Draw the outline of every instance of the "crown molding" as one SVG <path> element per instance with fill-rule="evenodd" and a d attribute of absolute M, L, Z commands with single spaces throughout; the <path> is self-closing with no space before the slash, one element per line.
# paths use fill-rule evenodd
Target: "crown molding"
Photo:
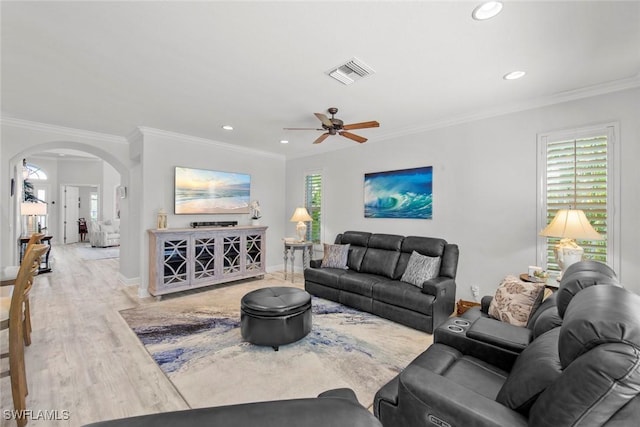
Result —
<path fill-rule="evenodd" d="M 138 131 L 144 136 L 149 135 L 181 140 L 197 144 L 205 145 L 209 147 L 214 146 L 223 149 L 239 152 L 245 154 L 250 154 L 283 160 L 286 159 L 284 155 L 274 153 L 236 145 L 194 136 L 147 127 L 137 127 Z"/>
<path fill-rule="evenodd" d="M 428 131 L 509 114 L 573 101 L 607 94 L 620 91 L 634 89 L 640 87 L 640 73 L 632 77 L 604 83 L 568 91 L 560 92 L 549 96 L 541 97 L 523 102 L 510 104 L 486 110 L 480 113 L 455 116 L 444 119 L 432 121 L 423 125 L 412 127 L 408 127 L 394 132 L 383 134 L 379 134 L 370 138 L 368 142 L 379 142 L 394 138 L 411 135 Z"/>
<path fill-rule="evenodd" d="M 7 116 L 3 114 L 0 118 L 0 124 L 3 126 L 11 126 L 34 131 L 54 133 L 68 137 L 88 139 L 116 143 L 128 144 L 127 139 L 121 136 L 114 135 L 90 131 L 37 122 Z"/>

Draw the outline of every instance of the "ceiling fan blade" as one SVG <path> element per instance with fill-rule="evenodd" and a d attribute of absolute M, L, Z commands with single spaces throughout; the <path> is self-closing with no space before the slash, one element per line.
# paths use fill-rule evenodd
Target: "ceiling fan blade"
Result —
<path fill-rule="evenodd" d="M 325 114 L 319 113 L 314 113 L 317 118 L 326 126 L 330 128 L 332 128 L 334 125 L 331 121 Z"/>
<path fill-rule="evenodd" d="M 343 126 L 343 129 L 347 130 L 360 129 L 378 127 L 381 125 L 376 121 L 369 121 L 367 122 L 363 122 L 359 123 L 349 124 Z"/>
<path fill-rule="evenodd" d="M 282 128 L 285 130 L 317 130 L 322 131 L 326 129 L 310 128 Z"/>
<path fill-rule="evenodd" d="M 340 132 L 340 135 L 353 140 L 359 143 L 363 143 L 367 141 L 367 138 L 365 138 L 355 134 L 349 132 L 343 131 L 344 132 Z"/>
<path fill-rule="evenodd" d="M 314 141 L 313 144 L 318 144 L 322 142 L 331 134 L 328 133 L 324 133 L 326 134 L 323 134 Z"/>

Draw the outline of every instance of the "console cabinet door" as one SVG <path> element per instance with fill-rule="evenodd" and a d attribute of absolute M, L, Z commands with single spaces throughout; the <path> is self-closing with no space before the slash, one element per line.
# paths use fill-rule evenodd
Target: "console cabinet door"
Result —
<path fill-rule="evenodd" d="M 215 235 L 211 235 L 211 233 L 195 233 L 192 238 L 191 245 L 193 249 L 193 271 L 192 284 L 196 285 L 205 282 L 209 283 L 216 280 L 220 275 L 218 264 L 216 258 L 219 251 L 218 246 L 219 237 Z"/>
<path fill-rule="evenodd" d="M 250 272 L 256 271 L 261 272 L 265 272 L 264 257 L 264 233 L 261 232 L 257 233 L 247 232 L 245 239 L 245 243 L 244 247 L 246 248 L 245 259 L 245 271 Z"/>

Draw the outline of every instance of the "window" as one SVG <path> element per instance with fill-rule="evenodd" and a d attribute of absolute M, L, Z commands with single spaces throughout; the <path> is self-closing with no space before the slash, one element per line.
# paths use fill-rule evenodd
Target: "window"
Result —
<path fill-rule="evenodd" d="M 305 189 L 304 204 L 306 208 L 313 220 L 307 230 L 307 235 L 306 239 L 315 243 L 321 243 L 322 239 L 321 234 L 321 228 L 322 216 L 321 212 L 322 200 L 322 175 L 319 173 L 310 173 L 305 176 Z"/>
<path fill-rule="evenodd" d="M 90 195 L 90 216 L 91 220 L 97 220 L 98 200 L 98 194 L 95 192 L 91 192 Z"/>
<path fill-rule="evenodd" d="M 40 167 L 30 163 L 26 163 L 26 161 L 23 161 L 23 178 L 26 180 L 47 180 L 47 175 Z"/>
<path fill-rule="evenodd" d="M 616 225 L 620 222 L 616 219 L 615 208 L 618 199 L 616 186 L 619 169 L 615 149 L 616 124 L 594 128 L 580 129 L 543 135 L 538 138 L 540 154 L 538 188 L 540 207 L 538 229 L 542 230 L 555 216 L 558 210 L 571 208 L 583 210 L 587 218 L 596 231 L 603 236 L 604 240 L 581 240 L 577 242 L 584 250 L 584 259 L 592 259 L 606 263 L 618 271 L 619 267 L 618 252 L 614 249 L 618 240 Z M 553 249 L 559 238 L 540 238 L 541 243 L 538 248 L 538 262 L 549 271 L 559 271 Z"/>

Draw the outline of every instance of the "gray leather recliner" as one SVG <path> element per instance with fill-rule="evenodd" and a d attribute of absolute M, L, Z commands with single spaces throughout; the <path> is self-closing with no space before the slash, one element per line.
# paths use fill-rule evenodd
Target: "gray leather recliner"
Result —
<path fill-rule="evenodd" d="M 633 426 L 640 417 L 640 306 L 640 296 L 616 286 L 590 286 L 576 294 L 566 308 L 562 325 L 539 336 L 522 351 L 509 371 L 496 367 L 491 361 L 470 356 L 451 346 L 436 343 L 415 359 L 397 378 L 397 393 L 394 397 L 384 386 L 375 397 L 374 412 L 385 426 L 443 425 L 454 426 Z"/>

